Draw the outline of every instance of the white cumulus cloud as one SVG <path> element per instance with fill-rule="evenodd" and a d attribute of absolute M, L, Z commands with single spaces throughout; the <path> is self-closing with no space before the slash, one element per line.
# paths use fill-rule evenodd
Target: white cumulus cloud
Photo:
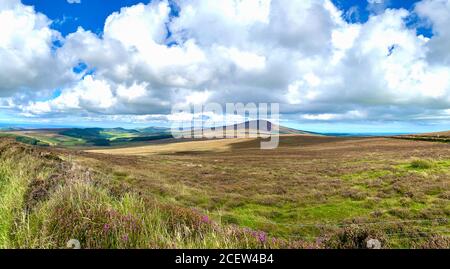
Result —
<path fill-rule="evenodd" d="M 62 86 L 67 82 L 75 79 L 70 68 L 63 59 L 58 58 L 54 52 L 55 48 L 55 43 L 61 39 L 59 33 L 49 28 L 51 21 L 44 15 L 36 12 L 32 7 L 21 4 L 20 1 L 10 0 L 4 0 L 0 4 L 0 97 L 6 97 L 18 92 L 47 90 Z"/>
<path fill-rule="evenodd" d="M 174 104 L 208 102 L 280 102 L 282 113 L 293 119 L 326 121 L 341 120 L 399 120 L 445 118 L 450 107 L 450 54 L 447 49 L 450 45 L 450 0 L 423 0 L 411 11 L 403 9 L 385 9 L 373 13 L 366 23 L 349 23 L 343 19 L 344 14 L 329 0 L 244 0 L 240 1 L 202 0 L 175 0 L 179 10 L 179 16 L 171 16 L 171 6 L 168 1 L 154 1 L 125 8 L 109 16 L 106 20 L 102 37 L 81 28 L 63 39 L 61 47 L 53 48 L 53 41 L 59 34 L 49 28 L 49 20 L 29 7 L 9 0 L 0 6 L 0 19 L 5 21 L 0 38 L 0 68 L 0 94 L 11 99 L 6 103 L 28 115 L 46 116 L 63 115 L 166 115 Z M 17 92 L 26 89 L 41 90 L 62 87 L 62 94 L 50 100 L 36 100 L 18 97 Z M 418 35 L 416 29 L 405 23 L 410 16 L 417 16 L 432 27 L 434 35 L 430 38 Z M 70 69 L 82 62 L 94 73 L 76 75 Z M 388 1 L 370 0 L 370 5 L 383 5 Z"/>

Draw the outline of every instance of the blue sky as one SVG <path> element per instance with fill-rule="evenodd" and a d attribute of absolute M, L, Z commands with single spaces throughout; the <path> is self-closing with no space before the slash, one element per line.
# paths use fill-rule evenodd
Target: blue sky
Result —
<path fill-rule="evenodd" d="M 66 0 L 54 0 L 50 1 L 40 0 L 21 0 L 25 4 L 34 6 L 36 10 L 45 14 L 55 22 L 51 26 L 65 35 L 75 32 L 79 26 L 100 34 L 103 30 L 104 23 L 106 19 L 111 13 L 120 11 L 121 8 L 128 7 L 141 3 L 146 4 L 152 0 L 85 0 L 78 4 L 71 4 Z M 411 10 L 415 4 L 421 0 L 386 0 L 381 4 L 376 4 L 370 5 L 367 1 L 361 0 L 331 0 L 335 5 L 346 13 L 345 19 L 350 22 L 358 22 L 362 23 L 366 22 L 371 14 L 378 12 L 377 7 L 381 10 L 388 8 L 402 8 Z M 420 28 L 420 33 L 429 36 L 431 33 L 429 28 Z"/>
<path fill-rule="evenodd" d="M 381 12 L 387 8 L 396 9 L 404 8 L 402 9 L 412 10 L 417 2 L 420 2 L 420 0 L 386 0 L 380 1 L 383 3 L 377 4 L 376 1 L 378 0 L 372 0 L 376 3 L 373 4 L 369 4 L 368 1 L 356 0 L 333 0 L 333 3 L 338 7 L 345 12 L 344 18 L 349 22 L 363 23 L 367 21 L 372 14 Z M 421 34 L 428 37 L 432 37 L 432 32 L 431 28 L 422 26 L 417 29 L 418 34 Z M 417 23 L 417 18 L 411 17 L 409 23 L 412 24 Z"/>
<path fill-rule="evenodd" d="M 352 21 L 365 22 L 368 20 L 370 13 L 371 13 L 387 8 L 400 8 L 411 9 L 418 0 L 394 0 L 382 1 L 378 5 L 376 1 L 371 5 L 368 1 L 354 0 L 333 0 L 336 6 L 343 10 L 347 12 L 353 8 L 357 8 L 356 10 L 358 14 L 355 14 L 352 19 Z M 378 10 L 375 8 L 377 7 L 381 8 Z"/>
<path fill-rule="evenodd" d="M 167 117 L 173 104 L 181 102 L 277 102 L 281 104 L 283 123 L 291 127 L 320 132 L 422 132 L 450 129 L 450 53 L 444 49 L 449 46 L 450 0 L 330 0 L 343 16 L 337 19 L 325 0 L 285 0 L 260 2 L 247 0 L 241 2 L 188 0 L 157 0 L 151 1 L 127 0 L 4 0 L 13 4 L 0 5 L 0 12 L 11 10 L 16 18 L 4 17 L 5 37 L 0 42 L 0 62 L 18 64 L 0 65 L 0 122 L 49 126 L 73 125 L 82 126 L 125 126 L 168 125 Z M 47 26 L 39 16 L 45 16 L 51 23 Z M 103 29 L 108 16 L 111 22 L 108 29 Z M 27 10 L 25 6 L 34 6 L 34 11 Z"/>
<path fill-rule="evenodd" d="M 78 4 L 71 4 L 66 0 L 21 0 L 24 4 L 34 6 L 37 11 L 47 15 L 53 22 L 52 27 L 60 32 L 64 35 L 75 32 L 79 26 L 97 33 L 101 33 L 106 19 L 111 13 L 119 11 L 123 7 L 132 6 L 139 3 L 147 3 L 150 1 L 128 0 L 85 0 Z"/>

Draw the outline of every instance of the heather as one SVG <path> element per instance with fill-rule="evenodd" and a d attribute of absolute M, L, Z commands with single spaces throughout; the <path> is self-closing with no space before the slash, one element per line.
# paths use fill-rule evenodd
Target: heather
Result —
<path fill-rule="evenodd" d="M 351 147 L 352 140 L 289 137 L 282 141 L 280 149 L 271 152 L 271 159 L 248 142 L 232 145 L 233 149 L 198 153 L 179 146 L 168 148 L 180 151 L 134 156 L 100 154 L 61 149 L 36 147 L 20 144 L 10 139 L 0 139 L 0 248 L 66 248 L 69 239 L 79 240 L 82 248 L 338 248 L 366 248 L 368 240 L 377 239 L 383 248 L 449 248 L 448 167 L 448 149 L 428 142 L 388 140 L 360 140 L 358 147 Z M 411 156 L 411 146 L 415 149 L 415 156 Z M 345 157 L 341 148 L 345 148 Z"/>
<path fill-rule="evenodd" d="M 98 179 L 98 175 L 80 166 L 61 159 L 56 154 L 2 140 L 1 144 L 0 183 L 0 248 L 66 248 L 69 239 L 79 240 L 82 248 L 261 248 L 316 247 L 314 244 L 298 241 L 289 242 L 281 239 L 270 238 L 265 232 L 246 229 L 231 225 L 223 226 L 197 210 L 179 207 L 152 200 L 145 200 L 135 193 L 122 188 L 108 188 L 112 186 Z"/>

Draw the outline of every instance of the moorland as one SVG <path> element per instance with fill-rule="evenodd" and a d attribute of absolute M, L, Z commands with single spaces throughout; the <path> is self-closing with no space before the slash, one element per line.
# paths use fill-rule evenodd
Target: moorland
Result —
<path fill-rule="evenodd" d="M 436 139 L 416 139 L 412 136 L 398 137 L 330 137 L 304 133 L 300 134 L 290 133 L 281 135 L 279 148 L 272 150 L 260 150 L 260 139 L 254 138 L 216 139 L 203 141 L 179 141 L 165 140 L 159 143 L 147 142 L 116 147 L 88 147 L 34 146 L 17 142 L 17 137 L 4 137 L 0 139 L 0 247 L 64 248 L 69 239 L 75 238 L 86 248 L 365 248 L 368 239 L 378 239 L 384 248 L 450 248 L 450 145 L 444 140 L 446 133 L 419 135 Z M 47 138 L 45 133 L 38 135 L 48 142 L 55 138 L 53 129 L 51 138 Z M 59 135 L 76 138 L 74 134 L 58 130 Z M 27 132 L 27 137 L 36 137 Z"/>

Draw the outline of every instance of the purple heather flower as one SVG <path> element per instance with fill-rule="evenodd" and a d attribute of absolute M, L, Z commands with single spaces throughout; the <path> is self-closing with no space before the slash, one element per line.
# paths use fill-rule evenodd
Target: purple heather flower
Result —
<path fill-rule="evenodd" d="M 209 217 L 207 216 L 202 216 L 201 221 L 204 223 L 209 223 L 210 221 Z"/>
<path fill-rule="evenodd" d="M 264 232 L 259 232 L 258 234 L 258 238 L 261 243 L 265 243 L 267 239 L 266 233 Z"/>
<path fill-rule="evenodd" d="M 105 232 L 109 232 L 109 231 L 111 227 L 109 224 L 105 224 L 103 228 L 103 229 Z"/>
<path fill-rule="evenodd" d="M 124 235 L 122 238 L 123 241 L 126 242 L 130 239 L 129 238 L 128 235 Z"/>

